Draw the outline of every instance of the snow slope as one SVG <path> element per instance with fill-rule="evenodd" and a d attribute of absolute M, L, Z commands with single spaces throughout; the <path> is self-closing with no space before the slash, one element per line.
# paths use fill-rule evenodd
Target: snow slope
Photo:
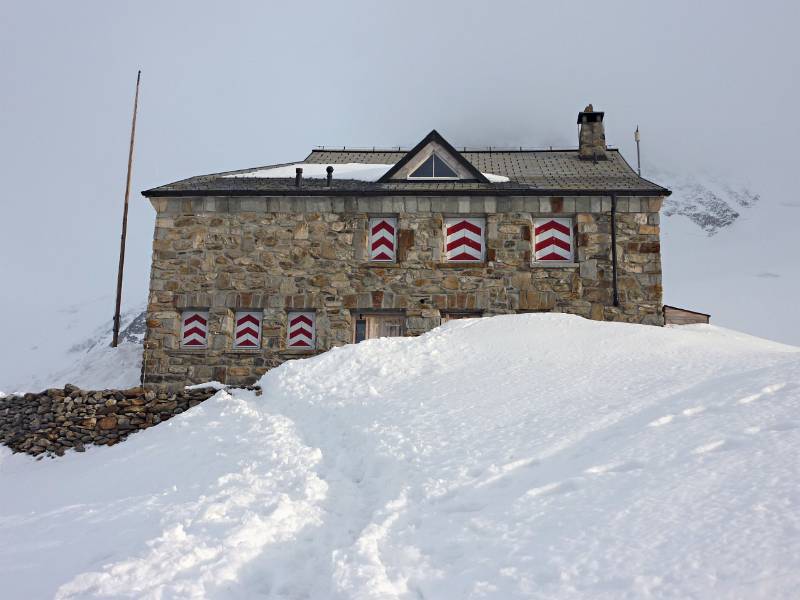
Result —
<path fill-rule="evenodd" d="M 794 598 L 800 581 L 800 461 L 800 350 L 710 326 L 665 328 L 594 322 L 571 316 L 538 314 L 455 321 L 417 338 L 388 338 L 337 348 L 315 358 L 290 362 L 264 375 L 263 394 L 221 391 L 205 403 L 119 445 L 37 462 L 26 456 L 0 454 L 0 571 L 5 593 L 14 598 L 396 598 Z"/>
<path fill-rule="evenodd" d="M 117 349 L 111 348 L 113 318 L 108 318 L 108 308 L 113 302 L 113 297 L 101 297 L 40 312 L 49 313 L 51 318 L 23 320 L 9 323 L 8 338 L 15 344 L 23 340 L 43 340 L 32 345 L 13 345 L 13 352 L 7 352 L 0 361 L 0 389 L 6 393 L 39 391 L 52 387 L 62 387 L 69 382 L 85 389 L 125 388 L 139 385 L 144 331 L 144 302 L 133 303 L 121 313 L 120 344 Z"/>

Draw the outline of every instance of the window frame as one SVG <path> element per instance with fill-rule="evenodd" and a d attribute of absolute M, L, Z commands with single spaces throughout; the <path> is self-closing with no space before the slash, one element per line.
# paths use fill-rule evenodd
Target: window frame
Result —
<path fill-rule="evenodd" d="M 419 181 L 423 182 L 428 181 L 457 181 L 461 179 L 456 168 L 455 168 L 439 154 L 434 149 L 425 159 L 416 164 L 409 174 L 406 179 L 410 181 Z M 453 172 L 457 175 L 453 177 L 439 177 L 435 175 L 435 157 L 441 161 Z M 414 177 L 411 174 L 421 167 L 428 159 L 433 161 L 432 169 L 433 171 L 433 176 L 429 177 Z"/>
<path fill-rule="evenodd" d="M 379 311 L 374 310 L 370 311 L 352 311 L 352 336 L 353 344 L 372 339 L 380 339 L 380 337 L 404 337 L 407 335 L 406 316 L 405 312 L 399 311 Z M 401 319 L 401 333 L 397 336 L 386 336 L 370 337 L 370 320 L 373 319 L 377 321 L 384 319 L 392 319 L 390 318 Z M 364 322 L 364 338 L 358 341 L 358 331 L 360 322 Z"/>

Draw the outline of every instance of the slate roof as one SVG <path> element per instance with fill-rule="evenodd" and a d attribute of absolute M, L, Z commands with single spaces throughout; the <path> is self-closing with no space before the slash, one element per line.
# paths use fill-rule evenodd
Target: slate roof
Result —
<path fill-rule="evenodd" d="M 509 177 L 509 182 L 497 183 L 446 181 L 421 182 L 417 181 L 365 182 L 334 177 L 330 188 L 324 179 L 303 178 L 301 187 L 296 187 L 293 178 L 224 177 L 231 174 L 246 173 L 295 163 L 263 166 L 244 170 L 193 177 L 141 192 L 147 197 L 210 195 L 283 195 L 288 196 L 329 195 L 523 195 L 604 195 L 615 193 L 622 195 L 645 196 L 670 195 L 670 190 L 638 176 L 617 150 L 608 149 L 608 159 L 596 162 L 579 159 L 577 149 L 564 150 L 469 150 L 461 152 L 462 156 L 481 172 Z M 311 152 L 303 162 L 332 165 L 350 163 L 395 164 L 409 152 L 402 150 L 346 150 L 318 149 Z"/>

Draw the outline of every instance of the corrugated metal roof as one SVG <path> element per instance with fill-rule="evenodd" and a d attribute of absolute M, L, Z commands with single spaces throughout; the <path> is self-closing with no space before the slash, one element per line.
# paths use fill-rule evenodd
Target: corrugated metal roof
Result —
<path fill-rule="evenodd" d="M 509 177 L 509 181 L 502 183 L 472 183 L 453 181 L 424 182 L 416 181 L 402 181 L 383 183 L 334 178 L 329 188 L 324 179 L 303 178 L 302 188 L 297 188 L 293 178 L 224 177 L 231 174 L 252 172 L 279 165 L 271 165 L 231 172 L 194 177 L 142 192 L 145 196 L 205 194 L 209 193 L 243 195 L 247 194 L 322 195 L 329 193 L 344 195 L 349 192 L 359 195 L 466 193 L 533 195 L 545 193 L 584 194 L 627 193 L 634 195 L 668 195 L 670 191 L 654 183 L 639 177 L 617 150 L 608 150 L 608 159 L 595 162 L 579 159 L 577 150 L 531 150 L 469 151 L 460 153 L 481 172 Z M 406 155 L 406 151 L 368 150 L 335 150 L 319 149 L 311 152 L 304 162 L 331 165 L 351 163 L 380 164 L 394 164 Z"/>

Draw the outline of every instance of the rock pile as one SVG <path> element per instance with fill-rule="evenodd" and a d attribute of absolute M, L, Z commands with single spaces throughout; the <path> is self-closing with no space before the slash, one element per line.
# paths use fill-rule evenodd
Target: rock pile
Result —
<path fill-rule="evenodd" d="M 112 445 L 123 440 L 132 433 L 158 424 L 204 401 L 216 393 L 214 388 L 189 389 L 174 393 L 159 392 L 137 388 L 118 390 L 88 391 L 69 384 L 62 389 L 49 389 L 42 392 L 0 398 L 0 442 L 16 452 L 24 452 L 35 456 L 43 454 L 61 456 L 70 448 L 82 453 L 88 444 Z"/>

